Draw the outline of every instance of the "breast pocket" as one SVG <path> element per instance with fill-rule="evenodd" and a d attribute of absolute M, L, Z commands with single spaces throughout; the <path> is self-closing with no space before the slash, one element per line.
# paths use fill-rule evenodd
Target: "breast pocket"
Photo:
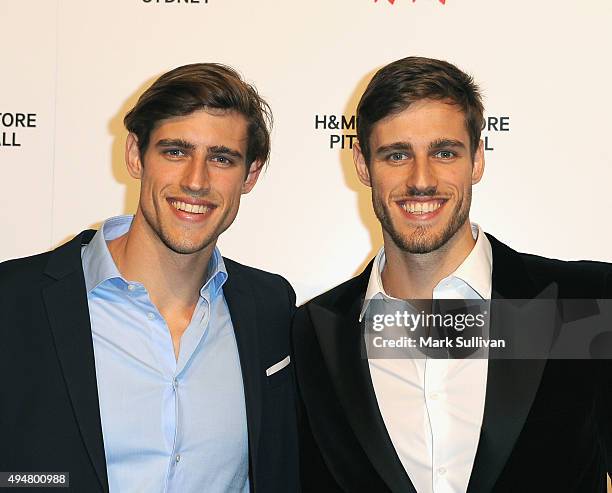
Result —
<path fill-rule="evenodd" d="M 290 377 L 291 371 L 291 362 L 290 357 L 288 354 L 286 357 L 281 359 L 277 362 L 273 364 L 266 369 L 266 379 L 269 386 L 275 387 L 280 385 L 287 381 Z"/>

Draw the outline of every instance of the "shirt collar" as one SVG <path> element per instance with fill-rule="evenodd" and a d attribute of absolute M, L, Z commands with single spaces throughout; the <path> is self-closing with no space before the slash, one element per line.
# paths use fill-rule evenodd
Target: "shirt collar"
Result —
<path fill-rule="evenodd" d="M 125 284 L 129 283 L 120 274 L 107 246 L 107 242 L 123 235 L 129 230 L 133 219 L 133 215 L 124 215 L 110 218 L 104 222 L 102 226 L 96 233 L 88 245 L 83 248 L 82 255 L 82 261 L 85 279 L 86 290 L 89 293 L 107 280 L 118 279 Z M 200 294 L 203 298 L 209 289 L 215 296 L 219 293 L 227 279 L 228 275 L 224 262 L 219 250 L 215 246 L 207 270 L 206 281 L 200 290 Z"/>
<path fill-rule="evenodd" d="M 111 279 L 118 279 L 126 282 L 122 277 L 116 266 L 108 249 L 106 242 L 116 238 L 124 234 L 128 231 L 134 216 L 118 216 L 111 218 L 104 222 L 102 226 L 96 233 L 88 245 L 83 248 L 82 256 L 82 260 L 85 278 L 86 289 L 88 294 L 104 282 Z"/>
<path fill-rule="evenodd" d="M 206 290 L 211 289 L 215 296 L 218 295 L 228 277 L 228 275 L 224 261 L 217 247 L 216 246 L 210 260 L 206 278 L 207 280 L 200 290 L 201 297 L 204 297 Z"/>
<path fill-rule="evenodd" d="M 460 279 L 467 284 L 483 299 L 489 299 L 491 295 L 492 283 L 492 251 L 490 243 L 484 232 L 478 224 L 473 223 L 471 226 L 473 235 L 476 240 L 474 247 L 470 253 L 461 264 L 448 278 L 454 277 Z"/>
<path fill-rule="evenodd" d="M 492 252 L 490 242 L 478 224 L 471 223 L 472 234 L 476 242 L 472 250 L 456 270 L 440 282 L 453 278 L 459 279 L 471 287 L 482 299 L 489 299 L 491 294 L 492 276 Z M 371 300 L 376 298 L 395 299 L 386 293 L 383 286 L 381 275 L 386 263 L 384 248 L 382 246 L 374 259 L 364 301 L 360 315 L 361 321 Z"/>

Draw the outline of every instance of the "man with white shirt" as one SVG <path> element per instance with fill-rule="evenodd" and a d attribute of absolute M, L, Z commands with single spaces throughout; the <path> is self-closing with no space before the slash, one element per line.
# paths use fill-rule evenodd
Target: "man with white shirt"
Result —
<path fill-rule="evenodd" d="M 295 401 L 289 335 L 296 297 L 286 279 L 221 257 L 216 240 L 234 222 L 242 195 L 251 191 L 269 155 L 271 117 L 267 103 L 230 67 L 209 62 L 181 66 L 160 76 L 143 94 L 124 120 L 127 129 L 126 162 L 130 175 L 142 183 L 136 215 L 109 218 L 97 232 L 88 230 L 51 252 L 0 264 L 0 310 L 2 314 L 0 356 L 3 379 L 0 395 L 0 471 L 49 474 L 77 492 L 215 493 L 236 492 L 285 493 L 299 489 Z"/>
<path fill-rule="evenodd" d="M 373 357 L 364 321 L 377 304 L 402 300 L 508 300 L 545 298 L 560 299 L 611 297 L 612 271 L 609 265 L 592 262 L 563 262 L 515 252 L 469 221 L 472 188 L 484 173 L 484 153 L 480 133 L 483 122 L 483 108 L 478 88 L 470 77 L 448 62 L 411 56 L 383 67 L 372 79 L 360 101 L 357 112 L 359 143 L 354 146 L 354 161 L 360 181 L 371 188 L 374 211 L 382 226 L 384 246 L 362 274 L 315 298 L 297 311 L 293 328 L 293 345 L 300 400 L 301 478 L 303 491 L 456 493 L 460 492 L 569 491 L 606 491 L 607 455 L 612 448 L 608 432 L 611 371 L 607 362 L 486 358 L 453 359 Z M 501 309 L 492 308 L 491 339 L 509 319 Z M 542 333 L 554 333 L 556 318 L 544 319 Z"/>

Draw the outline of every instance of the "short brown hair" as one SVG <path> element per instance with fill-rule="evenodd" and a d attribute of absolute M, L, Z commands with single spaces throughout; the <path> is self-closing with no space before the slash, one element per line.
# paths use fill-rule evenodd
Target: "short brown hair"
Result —
<path fill-rule="evenodd" d="M 365 160 L 369 164 L 371 151 L 369 144 L 369 139 L 374 125 L 380 120 L 403 111 L 413 103 L 423 99 L 446 100 L 460 107 L 465 116 L 465 125 L 470 137 L 470 149 L 473 156 L 478 148 L 484 121 L 482 100 L 479 89 L 472 78 L 452 64 L 445 61 L 421 57 L 408 57 L 391 63 L 380 69 L 373 77 L 362 96 L 357 109 L 357 132 L 360 146 Z"/>
<path fill-rule="evenodd" d="M 125 116 L 124 123 L 128 131 L 134 133 L 138 139 L 138 147 L 142 157 L 148 146 L 151 132 L 161 121 L 169 118 L 188 115 L 197 110 L 208 109 L 235 111 L 243 115 L 247 121 L 247 134 L 248 140 L 246 156 L 247 169 L 256 159 L 263 165 L 268 161 L 270 152 L 270 131 L 272 124 L 272 114 L 269 106 L 253 86 L 244 81 L 236 70 L 228 66 L 216 63 L 196 63 L 178 67 L 162 75 L 141 95 L 136 104 Z"/>

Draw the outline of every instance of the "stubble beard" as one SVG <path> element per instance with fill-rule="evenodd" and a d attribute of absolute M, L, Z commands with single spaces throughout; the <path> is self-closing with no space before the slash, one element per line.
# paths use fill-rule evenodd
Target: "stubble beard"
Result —
<path fill-rule="evenodd" d="M 417 227 L 413 232 L 408 235 L 401 234 L 394 226 L 388 209 L 382 200 L 376 194 L 372 194 L 372 199 L 374 211 L 384 230 L 391 238 L 395 245 L 400 249 L 405 252 L 413 254 L 423 254 L 430 253 L 444 246 L 457 232 L 468 219 L 471 202 L 471 188 L 468 188 L 464 196 L 456 204 L 452 211 L 450 219 L 441 232 L 437 234 L 433 233 L 429 227 L 421 226 Z"/>
<path fill-rule="evenodd" d="M 147 209 L 141 206 L 141 211 L 146 222 L 151 230 L 167 248 L 176 253 L 184 255 L 192 254 L 201 251 L 212 243 L 218 235 L 214 236 L 212 233 L 204 237 L 204 239 L 197 243 L 185 237 L 182 238 L 171 235 L 163 225 L 161 220 L 159 210 L 156 217 Z"/>

